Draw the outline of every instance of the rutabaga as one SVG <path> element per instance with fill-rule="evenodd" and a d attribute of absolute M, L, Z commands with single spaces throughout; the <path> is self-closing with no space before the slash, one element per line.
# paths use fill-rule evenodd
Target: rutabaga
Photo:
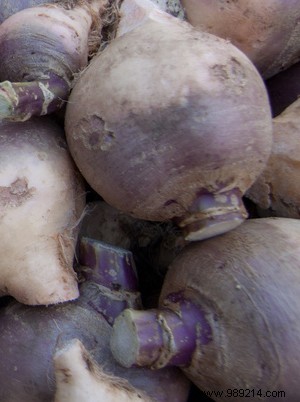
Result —
<path fill-rule="evenodd" d="M 76 82 L 69 99 L 66 112 L 66 135 L 70 151 L 79 169 L 89 184 L 107 203 L 137 218 L 156 221 L 175 220 L 182 229 L 187 240 L 200 240 L 228 231 L 243 222 L 247 216 L 241 197 L 261 172 L 271 151 L 272 135 L 272 125 L 270 108 L 265 86 L 255 67 L 244 54 L 228 42 L 215 36 L 197 31 L 189 24 L 162 11 L 146 0 L 124 0 L 120 10 L 120 20 L 116 38 L 99 54 L 95 56 Z"/>
<path fill-rule="evenodd" d="M 221 402 L 235 402 L 238 394 L 225 390 L 255 390 L 248 393 L 247 401 L 277 402 L 279 395 L 284 396 L 290 401 L 298 401 L 300 397 L 299 381 L 300 359 L 300 350 L 298 346 L 300 341 L 300 223 L 299 219 L 279 218 L 248 219 L 237 228 L 221 236 L 188 245 L 172 263 L 166 275 L 160 298 L 160 307 L 143 312 L 127 309 L 115 320 L 111 342 L 111 350 L 116 359 L 125 366 L 137 365 L 154 369 L 169 366 L 178 366 L 203 391 L 223 391 L 223 395 L 214 393 L 214 400 Z"/>
<path fill-rule="evenodd" d="M 103 0 L 67 0 L 58 2 L 58 4 L 49 4 L 24 9 L 6 19 L 0 26 L 0 52 L 1 56 L 0 75 L 0 120 L 24 121 L 31 117 L 53 113 L 62 107 L 67 100 L 74 75 L 86 66 L 88 62 L 89 48 L 99 45 L 100 40 L 101 20 L 100 16 L 105 9 Z"/>
<path fill-rule="evenodd" d="M 0 294 L 12 296 L 21 303 L 33 305 L 47 305 L 75 299 L 79 296 L 76 275 L 73 269 L 73 262 L 79 224 L 85 205 L 85 193 L 83 181 L 69 154 L 61 127 L 47 117 L 43 117 L 23 122 L 8 122 L 0 124 L 0 252 Z"/>

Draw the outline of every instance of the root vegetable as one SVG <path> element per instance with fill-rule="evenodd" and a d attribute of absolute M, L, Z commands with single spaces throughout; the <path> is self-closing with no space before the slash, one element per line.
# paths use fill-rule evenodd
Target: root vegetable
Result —
<path fill-rule="evenodd" d="M 0 294 L 12 296 L 22 303 L 29 304 L 52 304 L 77 298 L 79 294 L 76 277 L 73 267 L 73 262 L 78 230 L 78 224 L 85 205 L 85 198 L 83 182 L 71 158 L 67 149 L 63 130 L 47 117 L 24 122 L 9 122 L 0 124 L 0 235 L 1 239 L 0 250 Z"/>
<path fill-rule="evenodd" d="M 149 397 L 133 387 L 128 382 L 121 378 L 114 376 L 108 375 L 93 359 L 80 341 L 75 339 L 71 341 L 64 347 L 56 351 L 54 357 L 54 361 L 56 384 L 55 402 L 104 402 L 132 402 L 155 402 L 155 400 Z"/>
<path fill-rule="evenodd" d="M 53 402 L 55 393 L 55 381 L 53 361 L 53 357 L 56 350 L 74 338 L 78 339 L 92 355 L 94 360 L 108 373 L 128 380 L 132 386 L 140 389 L 150 397 L 159 402 L 186 402 L 189 386 L 189 382 L 178 369 L 167 368 L 158 373 L 144 368 L 124 369 L 115 362 L 110 352 L 109 343 L 112 329 L 104 315 L 111 318 L 120 311 L 120 304 L 136 309 L 140 308 L 140 297 L 136 289 L 136 283 L 134 279 L 134 264 L 130 273 L 129 264 L 133 262 L 131 253 L 125 250 L 115 249 L 99 243 L 95 244 L 92 239 L 81 239 L 84 243 L 79 255 L 80 263 L 85 264 L 78 269 L 80 297 L 74 301 L 50 306 L 26 306 L 14 301 L 0 310 L 0 320 L 1 324 L 0 343 L 1 356 L 0 367 L 0 400 L 7 402 L 18 402 L 22 401 L 39 402 Z M 117 282 L 108 283 L 107 278 L 109 271 L 114 279 L 117 272 Z M 83 280 L 88 272 L 92 280 Z M 107 302 L 105 314 L 103 314 L 105 298 Z M 125 276 L 120 274 L 126 268 Z"/>
<path fill-rule="evenodd" d="M 155 221 L 165 221 L 174 218 L 183 231 L 187 240 L 198 240 L 219 234 L 238 226 L 247 216 L 241 198 L 242 194 L 250 187 L 265 165 L 271 149 L 272 131 L 270 108 L 264 83 L 252 63 L 237 49 L 227 42 L 210 34 L 199 32 L 186 23 L 161 11 L 148 1 L 126 0 L 121 5 L 121 19 L 118 29 L 118 35 L 99 55 L 95 56 L 78 80 L 70 96 L 66 112 L 66 135 L 70 151 L 79 169 L 91 187 L 110 205 L 136 218 Z"/>
<path fill-rule="evenodd" d="M 268 78 L 287 68 L 300 60 L 300 4 L 298 0 L 267 0 L 263 1 L 257 0 L 248 1 L 244 0 L 227 1 L 221 0 L 182 0 L 182 4 L 185 10 L 187 19 L 193 26 L 221 37 L 229 40 L 249 57 L 264 77 Z"/>
<path fill-rule="evenodd" d="M 266 167 L 256 181 L 247 192 L 246 195 L 258 208 L 258 214 L 265 216 L 270 215 L 282 217 L 296 218 L 300 218 L 300 199 L 299 176 L 300 172 L 299 168 L 300 158 L 300 97 L 272 121 L 273 125 L 274 139 L 272 151 Z"/>
<path fill-rule="evenodd" d="M 300 339 L 300 269 L 300 223 L 299 219 L 279 218 L 248 219 L 236 229 L 216 238 L 188 245 L 172 263 L 166 276 L 160 298 L 160 308 L 144 311 L 125 310 L 114 322 L 111 349 L 116 359 L 126 367 L 136 364 L 154 369 L 172 365 L 180 366 L 187 376 L 203 391 L 225 390 L 255 390 L 247 396 L 250 401 L 278 401 L 279 391 L 283 391 L 288 400 L 297 401 L 300 396 L 298 376 L 300 365 L 300 354 L 298 346 Z M 236 394 L 226 395 L 224 391 L 223 397 L 214 393 L 216 401 L 236 401 Z M 273 391 L 272 398 L 266 391 Z M 260 397 L 256 390 L 262 390 Z"/>
<path fill-rule="evenodd" d="M 49 114 L 61 108 L 67 100 L 74 74 L 86 66 L 88 62 L 89 44 L 93 45 L 99 40 L 100 20 L 100 15 L 104 8 L 104 3 L 100 0 L 71 1 L 24 9 L 11 16 L 0 25 L 0 52 L 1 56 L 0 75 L 0 80 L 4 81 L 0 85 L 0 119 L 4 119 L 17 121 L 26 120 L 33 116 Z"/>

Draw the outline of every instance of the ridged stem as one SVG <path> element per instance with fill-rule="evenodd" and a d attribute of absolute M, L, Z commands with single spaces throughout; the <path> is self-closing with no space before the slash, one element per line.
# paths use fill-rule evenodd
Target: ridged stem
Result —
<path fill-rule="evenodd" d="M 212 340 L 212 333 L 211 328 L 201 308 L 180 294 L 169 295 L 176 299 L 176 312 L 168 308 L 154 309 L 146 311 L 138 311 L 130 309 L 126 309 L 120 316 L 115 319 L 111 341 L 111 350 L 116 360 L 124 367 L 141 366 L 149 367 L 156 369 L 168 366 L 188 366 L 192 359 L 194 353 L 200 345 L 204 345 Z"/>
<path fill-rule="evenodd" d="M 243 203 L 241 192 L 237 189 L 232 189 L 230 190 L 214 194 L 214 193 L 205 192 L 198 195 L 193 204 L 186 215 L 175 220 L 176 224 L 182 229 L 185 240 L 194 241 L 203 240 L 214 236 L 222 234 L 237 227 L 246 219 L 248 215 Z"/>
<path fill-rule="evenodd" d="M 54 74 L 50 73 L 47 79 L 42 79 L 37 81 L 21 82 L 15 83 L 8 81 L 0 82 L 0 120 L 21 121 L 27 120 L 34 116 L 40 116 L 52 113 L 60 109 L 65 101 L 66 101 L 69 94 L 69 84 L 62 78 Z"/>

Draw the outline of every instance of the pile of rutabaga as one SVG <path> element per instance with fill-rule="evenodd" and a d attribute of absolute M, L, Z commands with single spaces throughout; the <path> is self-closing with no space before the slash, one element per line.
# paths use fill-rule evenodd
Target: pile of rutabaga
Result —
<path fill-rule="evenodd" d="M 300 0 L 227 0 L 55 0 L 51 1 L 5 0 L 0 1 L 0 371 L 0 402 L 94 402 L 103 401 L 192 402 L 201 400 L 224 401 L 299 401 L 300 341 Z"/>

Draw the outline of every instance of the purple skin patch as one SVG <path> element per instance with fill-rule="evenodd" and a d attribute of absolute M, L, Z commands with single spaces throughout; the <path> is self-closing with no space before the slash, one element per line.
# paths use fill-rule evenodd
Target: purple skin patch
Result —
<path fill-rule="evenodd" d="M 212 329 L 206 317 L 205 311 L 201 306 L 196 304 L 192 301 L 185 297 L 184 292 L 170 293 L 164 303 L 166 307 L 161 308 L 161 316 L 163 316 L 170 332 L 171 349 L 175 352 L 168 362 L 167 366 L 189 366 L 194 352 L 198 346 L 206 345 L 212 341 Z"/>
<path fill-rule="evenodd" d="M 101 241 L 85 237 L 80 239 L 79 250 L 79 261 L 81 265 L 88 268 L 82 272 L 87 280 L 95 282 L 107 287 L 113 290 L 138 291 L 138 282 L 135 264 L 131 251 L 110 245 Z"/>

